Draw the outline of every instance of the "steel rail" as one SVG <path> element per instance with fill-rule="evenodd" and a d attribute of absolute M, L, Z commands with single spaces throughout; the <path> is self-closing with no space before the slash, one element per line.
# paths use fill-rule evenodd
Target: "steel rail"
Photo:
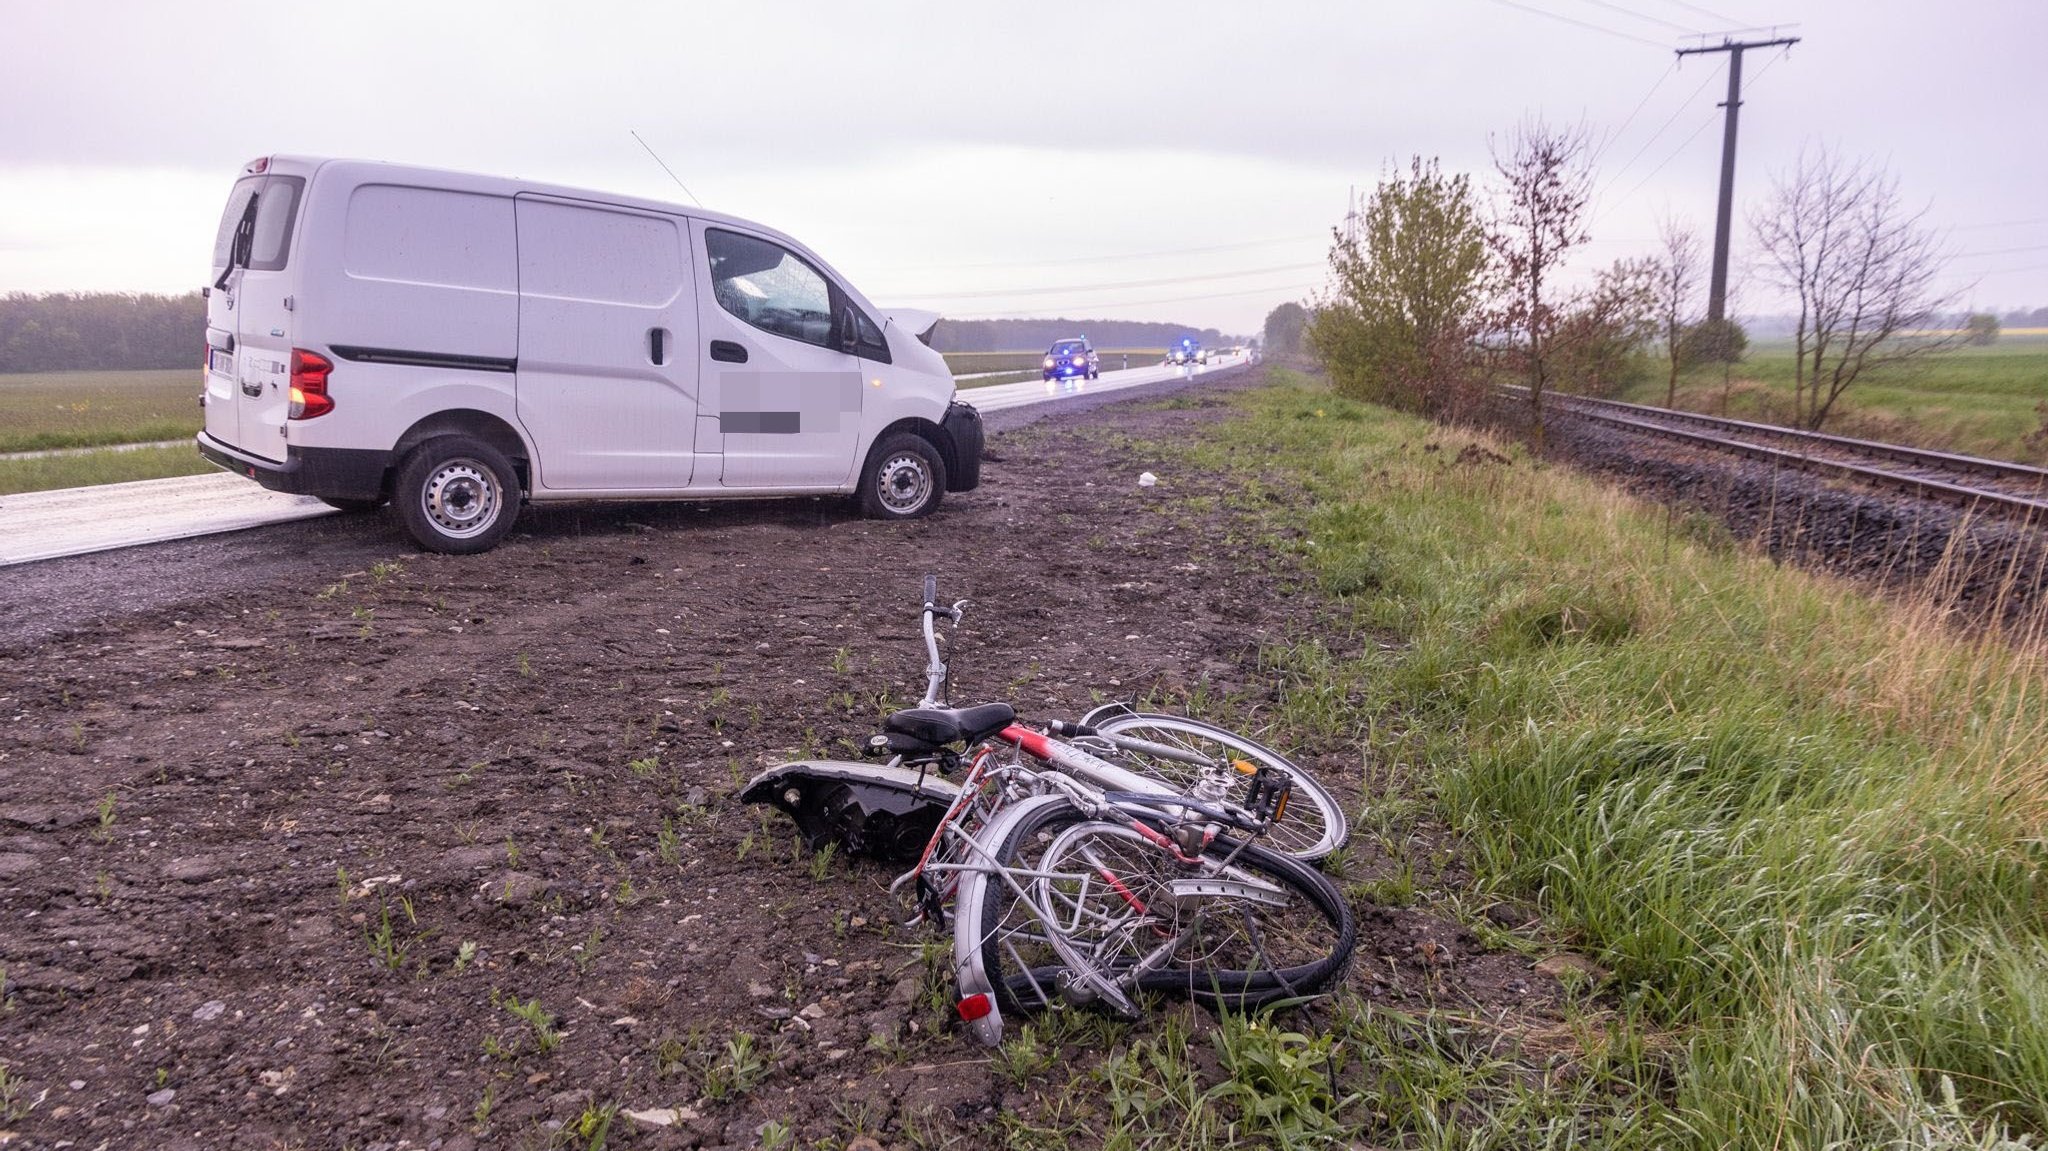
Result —
<path fill-rule="evenodd" d="M 1924 466 L 1976 472 L 2009 480 L 2030 480 L 2048 493 L 2048 470 L 2009 462 L 1965 456 L 1692 413 L 1559 393 L 1552 397 L 1573 414 L 1601 423 L 1698 445 L 1794 469 L 1840 477 L 1921 496 L 2023 515 L 2030 519 L 2048 519 L 2048 500 L 1859 464 L 1803 452 L 1790 451 L 1740 439 L 1670 426 L 1670 422 L 1690 423 L 1751 435 L 1772 436 Z M 1502 390 L 1526 393 L 1526 389 L 1510 385 Z"/>
<path fill-rule="evenodd" d="M 1897 461 L 2022 481 L 2048 491 L 2048 469 L 2007 461 L 1931 450 L 1692 412 L 1558 393 L 1553 397 L 1574 404 L 1631 412 L 1648 418 L 1675 420 L 1750 434 L 1769 435 L 1800 442 L 1826 446 Z"/>

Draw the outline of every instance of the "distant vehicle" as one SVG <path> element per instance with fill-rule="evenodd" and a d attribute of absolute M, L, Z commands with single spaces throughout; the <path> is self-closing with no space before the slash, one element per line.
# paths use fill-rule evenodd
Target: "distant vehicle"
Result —
<path fill-rule="evenodd" d="M 201 455 L 272 490 L 310 495 L 346 510 L 389 504 L 420 546 L 445 553 L 485 552 L 507 534 L 525 501 L 851 495 L 875 518 L 907 519 L 932 513 L 946 494 L 976 487 L 984 433 L 974 408 L 956 401 L 952 372 L 926 343 L 936 315 L 879 310 L 793 238 L 742 219 L 666 203 L 507 179 L 361 161 L 272 156 L 247 164 L 232 187 L 214 246 L 206 325 L 207 361 Z"/>
<path fill-rule="evenodd" d="M 1059 340 L 1049 350 L 1042 363 L 1042 378 L 1046 381 L 1077 378 L 1094 379 L 1099 378 L 1099 355 L 1084 337 Z"/>
<path fill-rule="evenodd" d="M 1185 337 L 1168 348 L 1167 363 L 1176 366 L 1207 362 L 1207 351 L 1192 337 Z"/>

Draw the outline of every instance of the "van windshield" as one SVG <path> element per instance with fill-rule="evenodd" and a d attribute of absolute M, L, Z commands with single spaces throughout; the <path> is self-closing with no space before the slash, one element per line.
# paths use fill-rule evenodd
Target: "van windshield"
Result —
<path fill-rule="evenodd" d="M 226 269 L 233 252 L 235 234 L 252 197 L 259 197 L 247 267 L 260 271 L 278 271 L 286 266 L 296 212 L 304 187 L 304 178 L 271 175 L 245 177 L 234 185 L 219 225 L 211 263 L 214 273 Z"/>

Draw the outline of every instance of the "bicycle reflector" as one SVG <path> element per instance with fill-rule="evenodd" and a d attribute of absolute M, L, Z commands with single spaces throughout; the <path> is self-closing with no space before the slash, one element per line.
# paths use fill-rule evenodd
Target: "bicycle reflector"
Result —
<path fill-rule="evenodd" d="M 963 1021 L 972 1022 L 988 1016 L 993 1011 L 993 1001 L 988 993 L 978 993 L 959 1000 L 956 1010 Z"/>
<path fill-rule="evenodd" d="M 1232 760 L 1232 766 L 1238 773 L 1249 776 L 1256 774 L 1259 769 L 1254 763 L 1241 759 Z"/>

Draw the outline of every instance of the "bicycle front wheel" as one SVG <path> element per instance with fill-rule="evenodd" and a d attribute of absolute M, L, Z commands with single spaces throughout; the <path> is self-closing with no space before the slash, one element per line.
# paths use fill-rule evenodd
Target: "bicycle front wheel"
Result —
<path fill-rule="evenodd" d="M 1131 826 L 1085 819 L 1070 804 L 1046 807 L 1016 826 L 997 856 L 1003 870 L 977 878 L 991 885 L 982 898 L 981 966 L 1004 1009 L 1031 1012 L 1095 1004 L 1135 1016 L 1143 993 L 1175 994 L 1222 1006 L 1249 1009 L 1320 991 L 1343 976 L 1355 944 L 1355 922 L 1335 885 L 1298 860 L 1250 845 L 1222 864 L 1232 846 L 1220 840 L 1200 863 L 1183 864 Z"/>
<path fill-rule="evenodd" d="M 1124 712 L 1103 717 L 1092 726 L 1103 735 L 1146 741 L 1214 762 L 1245 761 L 1286 771 L 1295 784 L 1287 813 L 1259 840 L 1262 846 L 1299 859 L 1316 860 L 1339 850 L 1348 839 L 1348 821 L 1336 799 L 1311 774 L 1277 752 L 1242 735 L 1200 720 L 1164 714 Z M 1119 749 L 1115 756 L 1136 770 L 1182 790 L 1192 785 L 1198 773 L 1198 764 L 1161 754 Z"/>

